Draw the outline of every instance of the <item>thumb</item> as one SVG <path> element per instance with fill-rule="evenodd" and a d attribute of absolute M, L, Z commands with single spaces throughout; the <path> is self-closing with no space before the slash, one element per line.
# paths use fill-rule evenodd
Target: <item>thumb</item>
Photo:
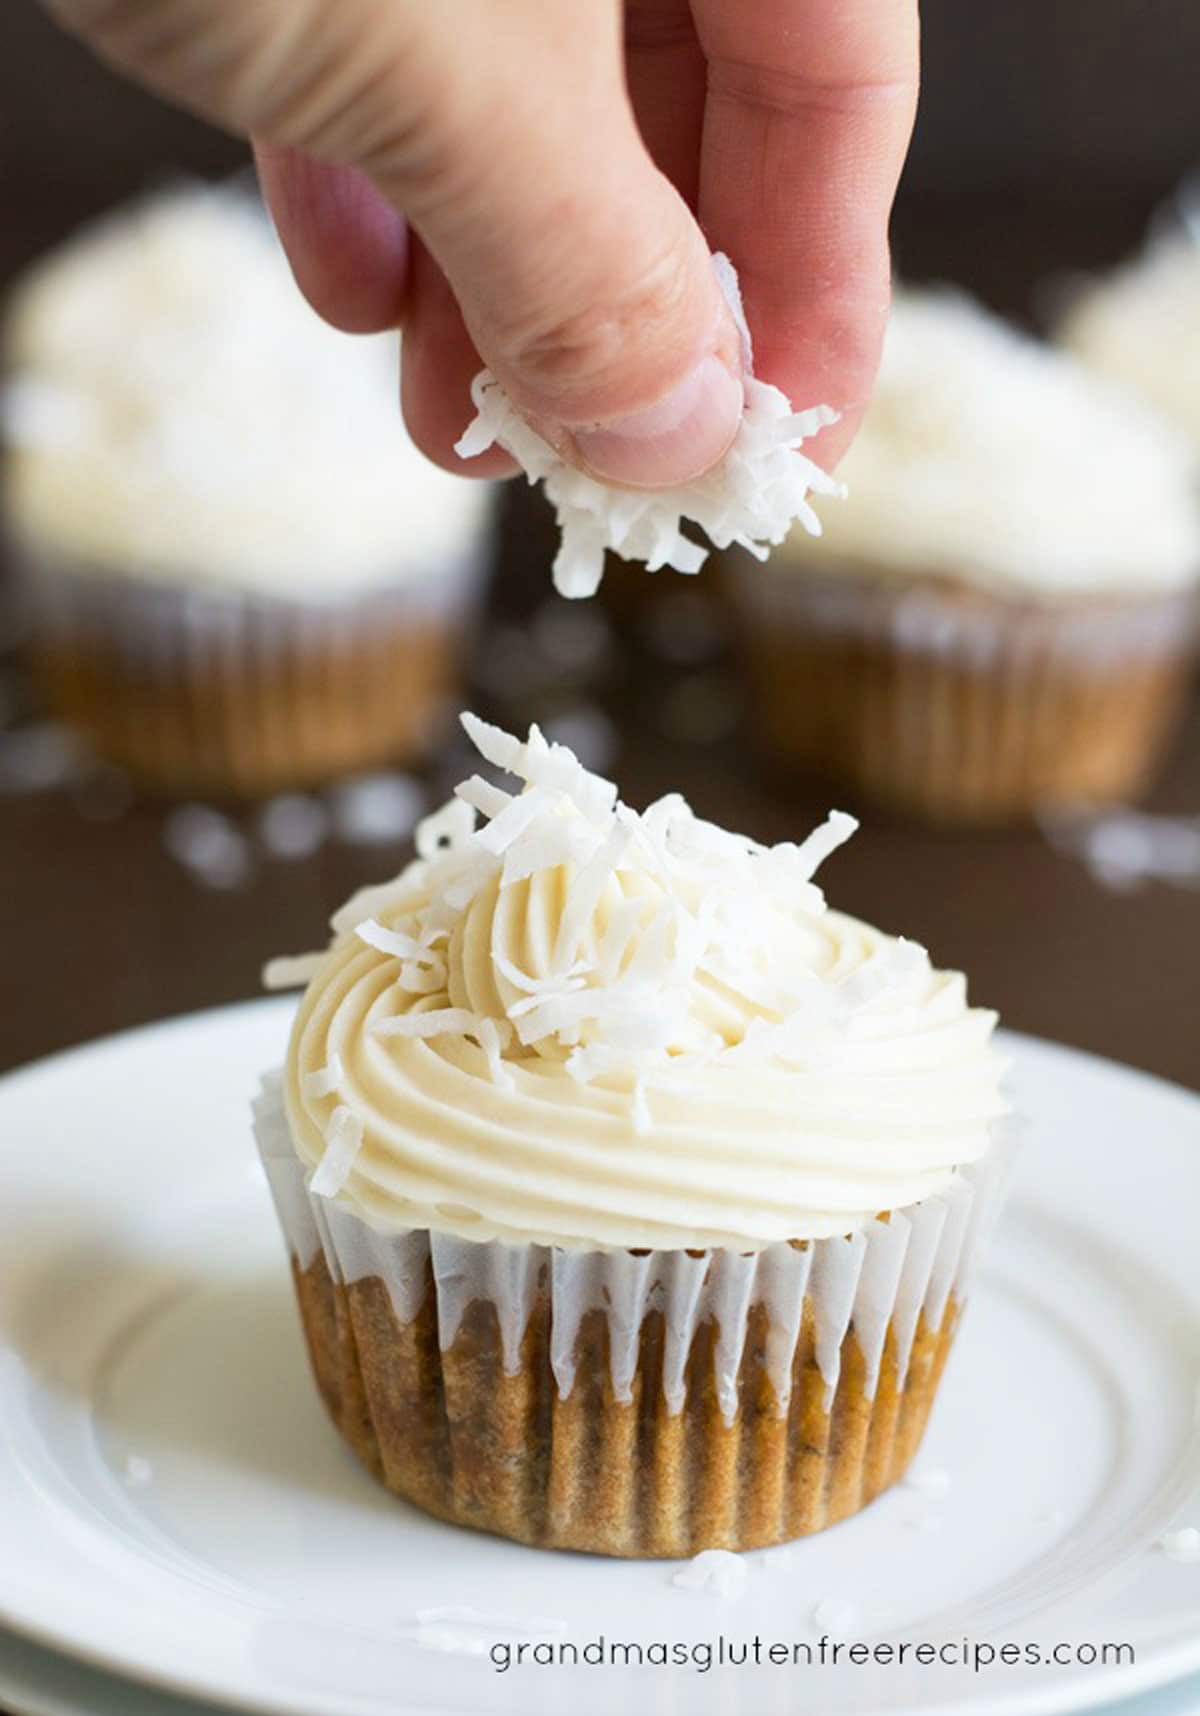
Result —
<path fill-rule="evenodd" d="M 443 97 L 430 103 L 430 124 L 418 146 L 367 167 L 380 190 L 404 212 L 453 289 L 473 344 L 522 414 L 568 462 L 613 481 L 651 488 L 685 482 L 717 463 L 736 433 L 744 407 L 740 339 L 717 283 L 707 245 L 685 202 L 652 163 L 638 133 L 625 91 L 617 7 L 546 7 L 536 2 L 500 8 L 505 24 L 489 43 L 484 78 L 478 56 L 447 56 Z"/>

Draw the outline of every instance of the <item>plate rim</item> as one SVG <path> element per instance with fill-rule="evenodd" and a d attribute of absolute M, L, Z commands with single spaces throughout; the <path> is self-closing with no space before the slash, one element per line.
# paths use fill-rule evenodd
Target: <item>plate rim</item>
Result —
<path fill-rule="evenodd" d="M 64 1623 L 58 1626 L 16 1611 L 0 1596 L 0 1626 L 20 1640 L 116 1682 L 219 1711 L 255 1712 L 257 1716 L 291 1716 L 297 1705 L 276 1700 L 263 1687 L 238 1696 L 209 1687 L 189 1675 L 142 1664 L 118 1646 L 108 1649 L 72 1638 Z M 1119 1671 L 1093 1666 L 1074 1673 L 1056 1690 L 1053 1681 L 988 1693 L 969 1703 L 970 1716 L 1019 1716 L 1036 1709 L 1038 1716 L 1062 1716 L 1121 1700 L 1172 1684 L 1200 1670 L 1200 1626 L 1192 1640 L 1180 1639 Z M 282 1022 L 299 998 L 292 994 L 256 996 L 152 1020 L 66 1046 L 0 1073 L 0 1105 L 14 1089 L 57 1075 L 61 1070 L 137 1046 L 253 1015 L 263 1019 L 274 1014 Z M 1200 1121 L 1200 1092 L 1151 1072 L 1069 1044 L 1002 1027 L 997 1034 L 998 1046 L 1033 1055 L 1066 1059 L 1087 1070 L 1132 1081 L 1195 1109 Z M 964 1707 L 954 1703 L 909 1702 L 863 1709 L 857 1716 L 950 1716 Z M 393 1707 L 394 1716 L 479 1716 L 478 1711 L 415 1701 L 401 1693 L 404 1703 Z M 0 1137 L 0 1160 L 6 1156 L 5 1138 Z"/>

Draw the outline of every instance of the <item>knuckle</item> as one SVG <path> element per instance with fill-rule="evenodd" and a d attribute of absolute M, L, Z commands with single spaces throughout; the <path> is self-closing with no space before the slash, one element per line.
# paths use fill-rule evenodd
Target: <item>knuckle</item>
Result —
<path fill-rule="evenodd" d="M 806 69 L 726 58 L 710 67 L 710 94 L 717 100 L 731 102 L 743 107 L 789 117 L 821 111 L 844 116 L 894 106 L 910 108 L 916 100 L 916 76 L 856 77 L 815 77 Z"/>
<path fill-rule="evenodd" d="M 600 277 L 581 283 L 574 294 L 533 323 L 521 322 L 505 330 L 505 347 L 523 388 L 541 401 L 558 401 L 568 408 L 572 394 L 590 398 L 653 372 L 666 356 L 669 365 L 672 347 L 682 325 L 690 332 L 688 312 L 692 298 L 691 260 L 670 249 L 656 256 L 630 281 L 609 291 Z"/>

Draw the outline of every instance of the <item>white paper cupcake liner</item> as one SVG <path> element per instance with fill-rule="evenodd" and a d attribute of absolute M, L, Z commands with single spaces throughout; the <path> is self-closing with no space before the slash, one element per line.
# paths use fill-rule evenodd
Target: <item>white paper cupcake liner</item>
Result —
<path fill-rule="evenodd" d="M 506 1374 L 515 1376 L 535 1294 L 549 1291 L 551 1326 L 550 1361 L 560 1398 L 569 1399 L 575 1381 L 577 1340 L 584 1315 L 597 1308 L 606 1314 L 611 1386 L 617 1402 L 630 1401 L 643 1319 L 656 1310 L 664 1319 L 662 1386 L 669 1413 L 683 1409 L 688 1358 L 698 1329 L 714 1321 L 714 1385 L 722 1416 L 729 1423 L 736 1414 L 749 1308 L 765 1306 L 770 1324 L 764 1359 L 780 1415 L 786 1414 L 791 1394 L 794 1359 L 806 1306 L 814 1319 L 816 1352 L 827 1412 L 837 1390 L 845 1338 L 853 1327 L 865 1366 L 864 1395 L 873 1400 L 890 1328 L 898 1389 L 903 1387 L 918 1324 L 939 1331 L 951 1298 L 961 1307 L 999 1211 L 1015 1153 L 1015 1127 L 1005 1122 L 982 1160 L 958 1171 L 944 1192 L 888 1216 L 845 1238 L 777 1244 L 749 1254 L 729 1250 L 595 1251 L 465 1240 L 426 1230 L 384 1233 L 336 1201 L 309 1193 L 307 1171 L 293 1150 L 278 1074 L 267 1076 L 253 1110 L 255 1134 L 285 1240 L 302 1272 L 322 1254 L 333 1282 L 344 1285 L 372 1277 L 383 1281 L 398 1323 L 414 1322 L 432 1277 L 441 1350 L 451 1349 L 469 1304 L 481 1299 L 495 1306 Z"/>
<path fill-rule="evenodd" d="M 1141 656 L 1182 653 L 1194 644 L 1200 619 L 1200 594 L 1194 588 L 1169 592 L 1082 593 L 1060 600 L 1044 599 L 1029 591 L 1003 592 L 927 579 L 871 575 L 866 569 L 761 569 L 739 564 L 726 581 L 731 594 L 747 615 L 760 623 L 798 627 L 926 655 L 983 669 L 1000 664 L 1026 649 L 1043 666 L 1052 661 L 1100 666 L 1121 663 Z"/>
<path fill-rule="evenodd" d="M 220 586 L 182 586 L 26 555 L 16 568 L 30 625 L 32 650 L 50 712 L 82 732 L 100 753 L 150 784 L 192 790 L 251 792 L 318 783 L 337 774 L 419 754 L 454 688 L 454 663 L 467 634 L 487 566 L 483 549 L 379 588 L 350 590 L 331 600 L 290 599 Z"/>
<path fill-rule="evenodd" d="M 325 599 L 292 598 L 219 584 L 185 583 L 115 573 L 41 552 L 17 551 L 16 572 L 32 622 L 49 638 L 105 635 L 139 664 L 178 663 L 180 656 L 201 659 L 206 652 L 278 652 L 296 640 L 314 643 L 334 637 L 360 640 L 372 625 L 392 619 L 409 623 L 455 619 L 483 581 L 485 555 L 478 552 L 429 567 L 419 575 L 361 587 L 352 585 Z"/>
<path fill-rule="evenodd" d="M 952 824 L 1026 821 L 1046 811 L 1133 800 L 1147 787 L 1183 711 L 1196 635 L 1196 602 L 1192 592 L 1126 598 L 1082 597 L 1057 603 L 918 580 L 911 583 L 854 573 L 753 570 L 730 579 L 728 588 L 739 609 L 747 669 L 755 691 L 760 734 L 768 750 L 787 764 L 862 792 L 902 812 Z"/>

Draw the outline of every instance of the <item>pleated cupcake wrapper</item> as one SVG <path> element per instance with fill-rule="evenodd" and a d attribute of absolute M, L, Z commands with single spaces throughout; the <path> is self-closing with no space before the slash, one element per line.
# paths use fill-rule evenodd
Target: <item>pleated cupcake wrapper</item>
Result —
<path fill-rule="evenodd" d="M 1184 653 L 1195 643 L 1200 619 L 1200 596 L 1195 589 L 1110 596 L 1081 594 L 1056 600 L 928 579 L 910 582 L 862 573 L 747 569 L 739 564 L 725 582 L 740 608 L 754 620 L 878 643 L 979 668 L 1005 662 L 1017 648 L 1037 653 L 1042 659 L 1082 665 L 1121 663 L 1140 657 Z"/>
<path fill-rule="evenodd" d="M 728 583 L 743 616 L 746 644 L 767 736 L 779 754 L 829 778 L 845 780 L 880 799 L 942 820 L 982 821 L 1027 818 L 1041 811 L 1122 801 L 1144 790 L 1184 703 L 1196 633 L 1196 603 L 1192 593 L 1119 600 L 1036 602 L 980 592 L 917 588 L 856 576 L 745 572 Z"/>
<path fill-rule="evenodd" d="M 152 781 L 240 791 L 319 779 L 417 748 L 439 716 L 449 665 L 483 582 L 484 555 L 477 552 L 388 585 L 346 592 L 331 601 L 291 599 L 216 586 L 205 588 L 128 577 L 28 553 L 17 561 L 18 582 L 51 712 L 79 728 L 111 760 Z M 431 669 L 439 638 L 445 640 L 443 666 Z"/>
<path fill-rule="evenodd" d="M 761 1304 L 769 1315 L 764 1361 L 780 1416 L 788 1411 L 796 1349 L 807 1304 L 815 1325 L 816 1353 L 828 1411 L 837 1390 L 846 1337 L 853 1328 L 864 1366 L 864 1394 L 873 1399 L 888 1332 L 901 1390 L 919 1322 L 932 1334 L 941 1328 L 951 1296 L 960 1307 L 1000 1209 L 1016 1148 L 1015 1125 L 1001 1122 L 983 1159 L 957 1172 L 947 1189 L 844 1238 L 777 1244 L 749 1254 L 729 1249 L 613 1251 L 469 1241 L 425 1229 L 385 1234 L 336 1201 L 309 1193 L 307 1171 L 293 1149 L 278 1074 L 266 1078 L 253 1112 L 256 1138 L 286 1242 L 302 1273 L 322 1254 L 330 1276 L 339 1286 L 377 1277 L 384 1284 L 398 1324 L 411 1324 L 419 1313 L 432 1275 L 441 1350 L 451 1349 L 470 1304 L 484 1300 L 495 1307 L 506 1374 L 515 1375 L 536 1294 L 546 1289 L 550 1302 L 550 1362 L 560 1399 L 569 1399 L 576 1380 L 576 1348 L 583 1317 L 597 1309 L 606 1316 L 611 1387 L 616 1402 L 629 1403 L 640 1356 L 642 1322 L 656 1310 L 664 1323 L 662 1387 L 670 1414 L 684 1408 L 688 1359 L 699 1328 L 715 1322 L 714 1386 L 722 1416 L 728 1424 L 735 1416 L 750 1307 Z"/>
<path fill-rule="evenodd" d="M 28 608 L 45 628 L 114 628 L 130 653 L 141 660 L 174 659 L 175 639 L 182 630 L 192 635 L 198 648 L 208 639 L 221 644 L 244 629 L 268 634 L 274 626 L 281 634 L 295 627 L 308 634 L 331 624 L 369 624 L 372 618 L 390 610 L 414 618 L 453 617 L 482 578 L 482 556 L 479 550 L 434 563 L 417 573 L 356 585 L 349 581 L 341 590 L 334 575 L 325 596 L 305 599 L 301 588 L 293 595 L 181 579 L 176 575 L 128 575 L 17 543 L 11 549 Z"/>

